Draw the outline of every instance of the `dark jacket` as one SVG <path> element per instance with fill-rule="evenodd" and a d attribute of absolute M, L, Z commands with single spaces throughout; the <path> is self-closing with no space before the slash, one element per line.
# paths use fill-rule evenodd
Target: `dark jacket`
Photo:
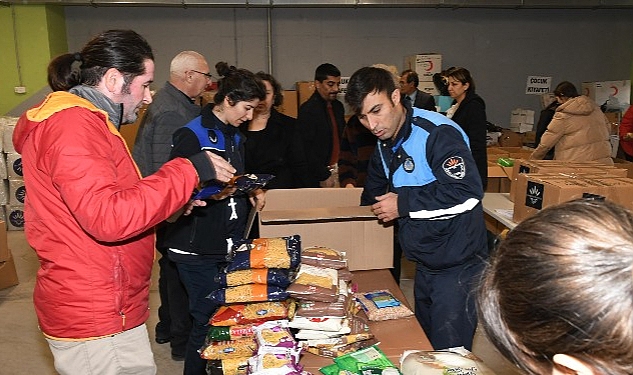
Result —
<path fill-rule="evenodd" d="M 488 172 L 486 143 L 487 131 L 487 120 L 484 100 L 474 92 L 468 91 L 465 98 L 461 103 L 451 119 L 457 123 L 465 132 L 469 138 L 471 151 L 474 158 L 485 190 L 487 183 L 487 178 Z"/>
<path fill-rule="evenodd" d="M 417 93 L 416 96 L 415 101 L 412 106 L 418 108 L 432 111 L 436 111 L 436 106 L 435 101 L 432 95 L 426 93 L 416 89 Z M 405 95 L 402 95 L 403 99 Z"/>
<path fill-rule="evenodd" d="M 535 146 L 538 146 L 541 140 L 542 136 L 545 132 L 555 113 L 556 109 L 559 105 L 559 104 L 556 100 L 551 103 L 544 109 L 540 113 L 539 119 L 536 127 L 535 138 Z M 551 148 L 548 152 L 543 159 L 548 160 L 552 160 L 554 156 L 554 148 Z"/>
<path fill-rule="evenodd" d="M 328 169 L 332 152 L 333 141 L 332 134 L 332 126 L 327 109 L 327 102 L 316 92 L 300 107 L 297 120 L 297 130 L 306 163 L 304 169 L 298 174 L 300 187 L 319 187 L 319 182 L 327 179 L 331 174 Z M 339 141 L 341 138 L 345 124 L 343 104 L 337 100 L 332 101 L 332 108 L 335 116 L 337 129 L 339 136 Z M 340 142 L 336 147 L 340 147 Z"/>
<path fill-rule="evenodd" d="M 410 111 L 404 124 L 393 141 L 381 141 L 371 159 L 366 182 L 361 198 L 361 205 L 369 205 L 376 202 L 375 197 L 390 192 L 398 193 L 399 239 L 406 257 L 431 270 L 442 270 L 475 261 L 478 255 L 486 256 L 487 246 L 482 205 L 483 191 L 479 176 L 475 171 L 475 162 L 465 142 L 465 135 L 458 125 L 441 114 L 415 109 L 413 118 Z"/>
<path fill-rule="evenodd" d="M 361 124 L 356 115 L 353 115 L 348 121 L 343 134 L 338 164 L 339 172 L 339 180 L 341 187 L 345 187 L 348 183 L 358 187 L 363 187 L 366 179 L 368 164 L 377 142 L 377 137 Z"/>
<path fill-rule="evenodd" d="M 186 124 L 194 118 L 200 115 L 201 107 L 191 101 L 191 99 L 167 81 L 164 87 L 154 95 L 152 103 L 148 106 L 146 115 L 139 129 L 133 150 L 133 156 L 143 176 L 147 176 L 156 172 L 163 164 L 169 160 L 172 142 L 172 136 L 176 130 Z"/>
<path fill-rule="evenodd" d="M 231 239 L 239 239 L 243 238 L 248 213 L 250 208 L 250 204 L 247 196 L 243 194 L 217 201 L 213 200 L 207 200 L 207 206 L 195 208 L 189 216 L 180 216 L 176 222 L 167 225 L 164 243 L 166 247 L 203 255 L 208 255 L 222 261 L 227 254 L 228 244 Z M 208 105 L 201 111 L 201 116 L 191 121 L 200 120 L 203 127 L 220 131 L 225 135 L 226 149 L 221 155 L 230 162 L 236 170 L 236 175 L 243 174 L 245 170 L 243 137 L 236 127 L 222 123 L 212 112 L 213 105 Z M 171 156 L 173 158 L 199 152 L 201 147 L 197 137 L 189 128 L 183 127 L 174 134 L 174 145 Z M 170 258 L 179 262 L 171 253 Z"/>
<path fill-rule="evenodd" d="M 303 157 L 296 148 L 295 135 L 296 119 L 281 113 L 273 108 L 265 128 L 257 131 L 248 131 L 248 123 L 241 124 L 240 131 L 246 136 L 245 151 L 245 169 L 247 173 L 264 174 L 271 174 L 276 177 L 266 185 L 266 189 L 294 188 L 298 185 L 295 180 L 296 170 L 300 168 L 299 163 Z"/>

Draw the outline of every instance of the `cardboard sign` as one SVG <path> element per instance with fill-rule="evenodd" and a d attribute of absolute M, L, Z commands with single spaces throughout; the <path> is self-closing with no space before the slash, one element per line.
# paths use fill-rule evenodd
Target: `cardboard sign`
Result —
<path fill-rule="evenodd" d="M 528 76 L 526 86 L 526 94 L 539 95 L 550 92 L 551 83 L 552 77 L 532 76 Z"/>

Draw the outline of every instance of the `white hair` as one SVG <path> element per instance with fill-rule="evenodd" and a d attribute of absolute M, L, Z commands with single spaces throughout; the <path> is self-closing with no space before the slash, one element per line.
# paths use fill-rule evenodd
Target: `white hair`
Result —
<path fill-rule="evenodd" d="M 170 66 L 170 74 L 179 76 L 183 75 L 186 71 L 194 69 L 199 69 L 198 67 L 201 63 L 206 61 L 204 57 L 197 52 L 193 51 L 182 51 L 172 59 Z"/>

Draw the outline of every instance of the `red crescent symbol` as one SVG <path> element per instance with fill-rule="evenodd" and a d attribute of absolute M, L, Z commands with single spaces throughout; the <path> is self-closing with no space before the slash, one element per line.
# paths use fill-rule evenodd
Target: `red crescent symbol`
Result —
<path fill-rule="evenodd" d="M 431 60 L 428 61 L 429 65 L 429 69 L 428 67 L 427 71 L 432 71 L 433 67 L 433 61 Z"/>
<path fill-rule="evenodd" d="M 612 90 L 613 88 L 613 92 L 612 96 L 615 96 L 613 97 L 617 96 L 619 90 L 618 89 L 616 86 L 611 86 Z"/>

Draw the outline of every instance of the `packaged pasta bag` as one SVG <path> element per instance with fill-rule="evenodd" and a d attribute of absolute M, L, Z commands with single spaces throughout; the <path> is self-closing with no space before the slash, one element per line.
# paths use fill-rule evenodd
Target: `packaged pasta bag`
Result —
<path fill-rule="evenodd" d="M 339 292 L 338 289 L 338 273 L 336 269 L 318 267 L 302 264 L 293 283 L 287 288 L 287 292 L 293 297 L 302 300 L 307 300 L 327 302 L 333 302 L 337 301 Z"/>
<path fill-rule="evenodd" d="M 209 320 L 209 324 L 213 326 L 228 326 L 250 324 L 256 324 L 271 320 L 287 319 L 294 314 L 294 302 L 290 301 L 269 301 L 265 302 L 228 305 L 219 307 Z"/>
<path fill-rule="evenodd" d="M 239 240 L 234 243 L 228 258 L 229 262 L 226 268 L 227 272 L 257 268 L 271 268 L 296 269 L 299 265 L 301 261 L 301 242 L 299 234 L 287 237 L 248 239 Z"/>
<path fill-rule="evenodd" d="M 226 341 L 242 339 L 247 338 L 255 338 L 255 324 L 248 324 L 246 325 L 220 326 L 210 326 L 206 338 L 206 343 L 208 344 L 214 341 Z"/>
<path fill-rule="evenodd" d="M 235 358 L 220 360 L 211 360 L 207 361 L 206 371 L 208 375 L 248 375 L 248 359 L 251 357 L 238 357 L 240 358 Z"/>
<path fill-rule="evenodd" d="M 355 293 L 354 296 L 359 303 L 366 314 L 369 320 L 376 321 L 395 319 L 406 317 L 413 315 L 413 312 L 403 304 L 387 290 L 375 290 L 377 291 Z"/>
<path fill-rule="evenodd" d="M 400 367 L 403 375 L 441 375 L 445 374 L 466 375 L 494 375 L 494 373 L 484 364 L 482 360 L 463 347 L 456 347 L 440 350 L 408 350 L 403 353 L 400 358 Z"/>
<path fill-rule="evenodd" d="M 214 341 L 200 349 L 200 356 L 204 359 L 213 360 L 234 359 L 252 356 L 257 350 L 257 343 L 251 338 L 243 339 L 227 341 Z"/>
<path fill-rule="evenodd" d="M 259 269 L 253 269 L 241 270 L 230 272 L 219 273 L 216 278 L 221 287 L 229 287 L 250 284 L 263 284 L 279 286 L 285 288 L 289 286 L 291 282 L 290 269 L 265 268 L 261 268 Z"/>
<path fill-rule="evenodd" d="M 260 348 L 257 354 L 249 359 L 249 370 L 251 374 L 266 375 L 274 375 L 297 374 L 301 373 L 302 367 L 299 363 L 299 359 L 301 351 L 299 348 L 261 347 Z"/>
<path fill-rule="evenodd" d="M 338 269 L 347 267 L 347 261 L 345 253 L 327 247 L 317 246 L 313 246 L 302 250 L 301 259 L 302 264 L 306 264 L 319 267 Z"/>
<path fill-rule="evenodd" d="M 288 299 L 290 295 L 285 288 L 273 285 L 259 284 L 248 284 L 239 286 L 217 289 L 210 293 L 207 297 L 208 298 L 220 304 L 255 302 L 270 301 L 282 301 Z"/>
<path fill-rule="evenodd" d="M 296 348 L 298 345 L 288 327 L 288 320 L 277 320 L 275 321 L 271 321 L 265 322 L 255 327 L 255 338 L 260 348 L 265 347 L 273 347 Z"/>
<path fill-rule="evenodd" d="M 401 374 L 399 370 L 377 346 L 373 344 L 373 346 L 346 354 L 333 359 L 338 366 L 338 367 L 354 374 L 365 375 L 394 375 Z"/>

